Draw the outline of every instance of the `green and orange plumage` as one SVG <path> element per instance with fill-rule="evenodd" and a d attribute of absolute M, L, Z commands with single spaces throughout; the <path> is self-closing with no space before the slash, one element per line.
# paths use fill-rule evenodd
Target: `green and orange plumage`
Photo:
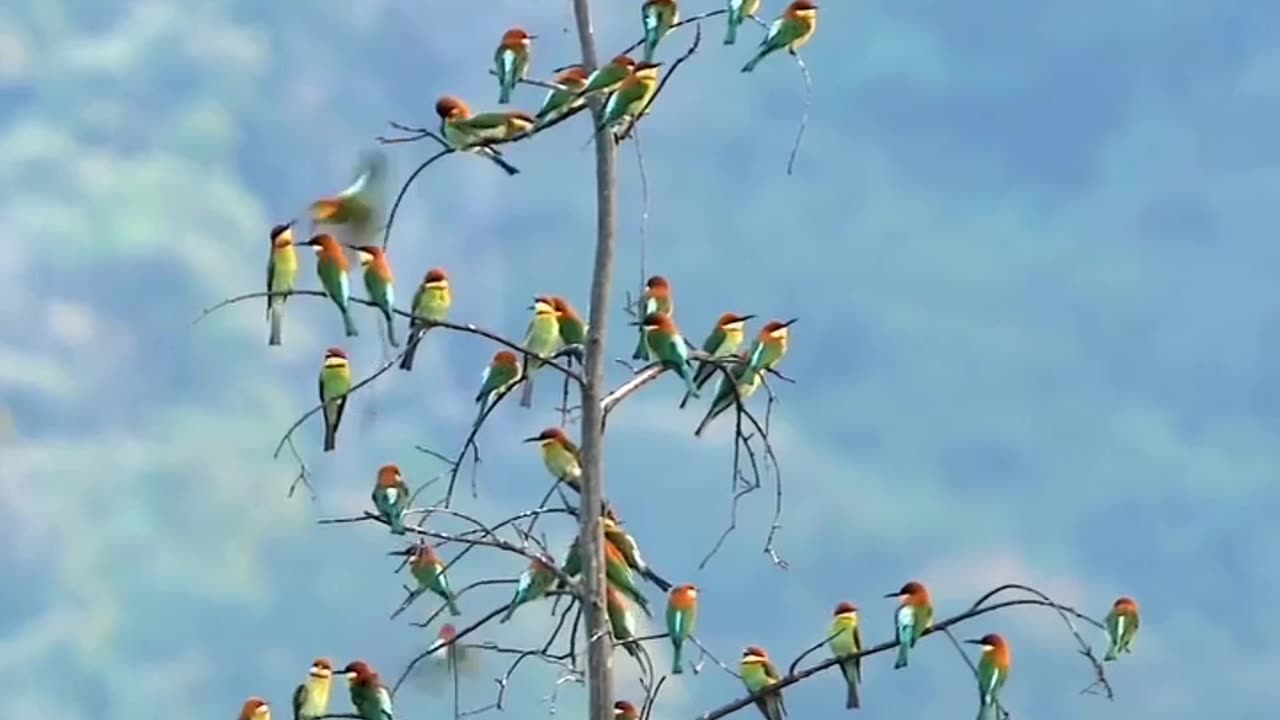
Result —
<path fill-rule="evenodd" d="M 539 125 L 550 122 L 583 106 L 584 102 L 581 92 L 586 86 L 589 75 L 581 65 L 572 65 L 560 72 L 552 82 L 559 87 L 549 90 L 535 118 Z"/>
<path fill-rule="evenodd" d="M 451 615 L 456 616 L 461 614 L 445 573 L 445 564 L 432 547 L 423 541 L 409 550 L 411 572 L 417 581 L 420 591 L 429 591 L 444 600 Z"/>
<path fill-rule="evenodd" d="M 715 326 L 705 339 L 700 349 L 712 359 L 720 359 L 730 357 L 738 351 L 745 337 L 745 322 L 755 317 L 754 315 L 741 315 L 727 311 L 719 317 Z M 699 360 L 694 373 L 694 385 L 699 391 L 714 375 L 718 374 L 716 363 L 708 360 Z M 691 396 L 687 392 L 680 404 L 680 408 L 684 408 Z"/>
<path fill-rule="evenodd" d="M 762 59 L 784 48 L 793 55 L 808 42 L 816 31 L 818 22 L 818 5 L 812 0 L 793 0 L 781 15 L 771 23 L 753 58 L 740 70 L 745 73 L 751 72 Z"/>
<path fill-rule="evenodd" d="M 679 10 L 677 0 L 645 0 L 641 8 L 644 33 L 643 50 L 643 59 L 647 62 L 652 62 L 656 54 L 656 49 L 661 41 L 674 27 L 679 21 Z"/>
<path fill-rule="evenodd" d="M 565 432 L 560 427 L 549 427 L 536 436 L 523 439 L 524 443 L 538 443 L 541 449 L 544 463 L 547 469 L 555 479 L 562 481 L 575 491 L 580 491 L 580 480 L 582 475 L 581 454 L 577 445 L 571 441 Z"/>
<path fill-rule="evenodd" d="M 689 348 L 674 321 L 669 315 L 653 313 L 645 317 L 641 324 L 645 332 L 645 341 L 651 358 L 660 363 L 663 367 L 676 373 L 684 382 L 687 393 L 693 397 L 699 397 L 699 393 L 693 382 L 694 369 L 691 362 Z"/>
<path fill-rule="evenodd" d="M 561 341 L 566 350 L 572 349 L 567 355 L 570 359 L 570 364 L 574 358 L 580 363 L 585 363 L 585 347 L 588 328 L 587 323 L 576 310 L 565 298 L 558 296 L 551 296 L 551 301 L 557 313 Z"/>
<path fill-rule="evenodd" d="M 502 159 L 502 153 L 490 143 L 508 140 L 531 130 L 536 123 L 532 117 L 519 111 L 474 114 L 465 102 L 454 96 L 442 96 L 436 102 L 435 109 L 440 121 L 440 133 L 452 147 L 480 154 L 495 162 L 509 175 L 519 174 L 519 170 Z"/>
<path fill-rule="evenodd" d="M 789 347 L 790 328 L 799 318 L 793 318 L 786 321 L 773 320 L 765 324 L 760 331 L 748 354 L 748 371 L 764 373 L 776 369 L 788 351 Z"/>
<path fill-rule="evenodd" d="M 426 274 L 414 295 L 412 309 L 414 316 L 410 321 L 407 346 L 400 363 L 400 369 L 407 371 L 412 370 L 416 353 L 424 336 L 432 327 L 431 323 L 446 321 L 452 302 L 451 285 L 447 274 L 443 268 L 432 268 Z"/>
<path fill-rule="evenodd" d="M 513 27 L 504 33 L 494 55 L 495 71 L 500 82 L 499 104 L 507 104 L 510 100 L 510 96 L 516 85 L 526 77 L 530 64 L 531 41 L 537 37 L 530 34 L 520 27 Z"/>
<path fill-rule="evenodd" d="M 1116 600 L 1106 618 L 1105 623 L 1109 639 L 1109 646 L 1103 661 L 1115 661 L 1120 653 L 1132 653 L 1132 645 L 1136 637 L 1140 622 L 1138 603 L 1129 597 L 1123 596 Z"/>
<path fill-rule="evenodd" d="M 724 44 L 729 45 L 735 44 L 738 29 L 746 18 L 755 18 L 760 6 L 760 0 L 728 0 L 727 7 L 727 29 Z"/>
<path fill-rule="evenodd" d="M 859 687 L 861 680 L 861 659 L 855 655 L 862 652 L 863 646 L 861 632 L 858 620 L 857 608 L 853 603 L 845 601 L 838 604 L 834 611 L 828 644 L 834 657 L 843 658 L 840 663 L 842 672 L 847 686 L 846 709 L 854 709 L 860 707 Z"/>
<path fill-rule="evenodd" d="M 318 384 L 324 424 L 324 452 L 330 452 L 336 448 L 336 436 L 341 423 L 352 385 L 352 378 L 348 356 L 342 348 L 332 347 L 326 350 Z"/>
<path fill-rule="evenodd" d="M 528 359 L 525 370 L 525 385 L 522 389 L 520 404 L 523 407 L 531 407 L 533 398 L 533 374 L 545 364 L 537 358 L 549 358 L 557 352 L 562 345 L 559 323 L 559 314 L 552 299 L 546 296 L 539 296 L 534 299 L 534 303 L 528 309 L 533 310 L 533 316 L 527 329 L 522 344 L 526 350 L 536 356 Z"/>
<path fill-rule="evenodd" d="M 556 562 L 551 556 L 544 553 L 531 560 L 529 567 L 522 573 L 518 581 L 517 588 L 507 609 L 500 621 L 501 624 L 509 621 L 519 606 L 542 597 L 555 585 L 556 577 L 554 570 Z"/>
<path fill-rule="evenodd" d="M 885 598 L 895 598 L 899 600 L 899 606 L 895 613 L 895 636 L 899 643 L 897 659 L 894 665 L 895 669 L 907 667 L 909 658 L 909 653 L 921 636 L 932 626 L 933 608 L 929 591 L 921 582 L 911 581 L 903 585 L 898 592 L 886 594 Z"/>
<path fill-rule="evenodd" d="M 597 93 L 606 95 L 614 91 L 626 78 L 637 62 L 626 54 L 616 56 L 589 75 L 585 84 L 578 93 L 579 97 L 585 97 Z"/>
<path fill-rule="evenodd" d="M 523 368 L 519 357 L 511 350 L 499 350 L 483 372 L 481 386 L 475 398 L 477 406 L 477 423 L 504 394 L 522 379 Z"/>
<path fill-rule="evenodd" d="M 348 678 L 351 702 L 361 720 L 394 720 L 394 713 L 390 691 L 383 683 L 379 675 L 367 663 L 358 660 L 349 663 L 342 673 Z"/>
<path fill-rule="evenodd" d="M 785 705 L 780 691 L 767 692 L 770 687 L 777 684 L 781 680 L 781 676 L 764 649 L 758 646 L 749 646 L 744 649 L 740 663 L 739 674 L 746 688 L 753 694 L 765 693 L 756 699 L 755 703 L 767 720 L 782 720 L 786 715 Z"/>
<path fill-rule="evenodd" d="M 386 326 L 388 341 L 392 347 L 400 347 L 395 335 L 395 313 L 394 275 L 385 250 L 379 245 L 362 245 L 352 248 L 357 251 L 361 264 L 364 269 L 363 280 L 371 301 L 375 304 L 383 316 Z"/>
<path fill-rule="evenodd" d="M 267 702 L 261 698 L 255 697 L 251 697 L 244 702 L 237 720 L 271 720 L 270 708 Z"/>
<path fill-rule="evenodd" d="M 379 468 L 371 498 L 373 504 L 381 517 L 388 522 L 392 534 L 401 535 L 405 534 L 404 513 L 408 509 L 411 493 L 401 474 L 399 467 L 393 464 L 388 464 Z"/>
<path fill-rule="evenodd" d="M 674 311 L 674 301 L 671 286 L 667 279 L 662 276 L 655 275 L 646 280 L 646 287 L 638 302 L 638 314 L 640 318 L 653 314 L 660 314 L 670 316 Z M 650 356 L 645 340 L 645 333 L 642 326 L 636 349 L 633 353 L 632 359 L 639 360 L 649 360 Z"/>
<path fill-rule="evenodd" d="M 614 508 L 606 507 L 602 519 L 603 531 L 606 541 L 617 549 L 626 561 L 629 567 L 651 582 L 663 592 L 669 592 L 673 585 L 655 572 L 647 563 L 642 556 L 637 542 L 623 527 Z"/>
<path fill-rule="evenodd" d="M 697 617 L 698 589 L 689 583 L 673 588 L 669 595 L 666 615 L 667 631 L 673 647 L 672 674 L 683 674 L 682 652 L 685 641 L 694 633 Z"/>
<path fill-rule="evenodd" d="M 387 202 L 387 179 L 389 175 L 389 164 L 385 153 L 375 147 L 361 153 L 355 172 L 355 177 L 349 185 L 337 194 L 313 202 L 310 207 L 310 216 L 314 225 L 337 226 L 349 232 L 348 242 L 355 245 L 372 244 L 375 235 L 381 230 L 385 217 Z"/>
<path fill-rule="evenodd" d="M 330 660 L 326 658 L 317 658 L 310 667 L 307 678 L 295 688 L 292 698 L 292 705 L 295 720 L 317 720 L 327 714 L 334 668 Z"/>
<path fill-rule="evenodd" d="M 340 311 L 343 321 L 346 336 L 351 337 L 359 335 L 350 311 L 350 295 L 349 264 L 342 247 L 332 235 L 321 233 L 311 237 L 306 244 L 316 250 L 316 272 L 326 293 Z"/>
<path fill-rule="evenodd" d="M 624 125 L 627 121 L 634 121 L 647 112 L 659 84 L 659 68 L 661 64 L 648 61 L 641 61 L 634 66 L 607 101 L 602 121 L 597 128 L 597 132 L 612 127 L 625 132 Z"/>
<path fill-rule="evenodd" d="M 976 720 L 996 720 L 999 703 L 999 692 L 1007 680 L 1011 666 L 1011 651 L 1008 643 L 1000 634 L 990 633 L 979 639 L 965 640 L 966 643 L 978 645 L 983 649 L 977 667 L 977 680 L 980 697 L 980 706 Z"/>
<path fill-rule="evenodd" d="M 294 243 L 293 222 L 274 226 L 270 233 L 272 248 L 269 258 L 267 276 L 267 293 L 288 293 L 294 290 L 298 269 L 298 261 Z M 267 312 L 269 324 L 269 345 L 277 346 L 282 344 L 282 327 L 284 308 L 288 295 L 269 295 L 267 302 Z"/>

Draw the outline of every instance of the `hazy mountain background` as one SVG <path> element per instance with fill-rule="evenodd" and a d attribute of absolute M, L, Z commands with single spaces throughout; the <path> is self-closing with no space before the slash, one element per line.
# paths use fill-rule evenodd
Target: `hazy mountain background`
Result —
<path fill-rule="evenodd" d="M 1274 228 L 1280 185 L 1280 55 L 1273 2 L 1164 0 L 1071 3 L 825 2 L 820 33 L 805 53 L 817 86 L 811 121 L 794 177 L 783 172 L 804 95 L 797 70 L 782 56 L 739 75 L 757 32 L 724 49 L 716 21 L 642 128 L 649 187 L 647 268 L 673 279 L 682 326 L 695 338 L 725 309 L 800 319 L 774 419 L 786 490 L 781 572 L 760 553 L 772 501 L 768 491 L 745 500 L 742 526 L 705 572 L 695 567 L 728 518 L 729 423 L 697 442 L 690 435 L 700 410 L 675 411 L 679 384 L 666 377 L 610 421 L 609 488 L 657 568 L 705 587 L 700 637 L 728 663 L 750 641 L 785 661 L 821 636 L 838 599 L 860 603 L 869 641 L 888 638 L 892 603 L 880 597 L 913 577 L 929 582 L 944 617 L 999 581 L 1030 581 L 1099 617 L 1120 592 L 1144 603 L 1138 652 L 1112 668 L 1116 702 L 1076 694 L 1092 677 L 1053 613 L 1019 610 L 973 622 L 966 633 L 1006 632 L 1018 663 L 1004 698 L 1017 719 L 1249 717 L 1277 706 L 1280 633 L 1263 610 L 1280 585 L 1275 565 L 1280 357 Z M 516 22 L 538 33 L 535 75 L 576 58 L 568 1 L 486 3 L 10 0 L 0 10 L 0 480 L 0 716 L 104 720 L 232 717 L 248 694 L 264 694 L 286 718 L 289 694 L 313 656 L 366 657 L 391 678 L 435 633 L 405 625 L 435 606 L 425 600 L 397 624 L 386 619 L 402 597 L 389 537 L 376 526 L 315 526 L 314 520 L 361 511 L 378 464 L 396 461 L 419 483 L 443 469 L 414 444 L 451 452 L 462 439 L 479 373 L 493 349 L 475 338 L 433 334 L 412 376 L 396 372 L 352 401 L 337 453 L 322 455 L 318 422 L 298 434 L 320 498 L 284 497 L 295 465 L 269 458 L 279 434 L 312 403 L 322 347 L 343 340 L 333 308 L 313 298 L 290 302 L 284 348 L 267 348 L 262 302 L 241 303 L 191 328 L 198 311 L 221 298 L 262 289 L 268 228 L 347 182 L 356 154 L 393 119 L 424 124 L 444 91 L 492 107 L 497 88 L 486 72 L 500 31 Z M 477 158 L 448 157 L 411 190 L 390 246 L 403 299 L 426 268 L 442 264 L 455 277 L 455 317 L 518 336 L 533 293 L 564 293 L 585 312 L 593 221 L 587 124 L 574 121 L 508 153 L 524 172 L 512 180 Z M 935 638 L 922 644 L 908 672 L 869 660 L 863 717 L 970 718 L 976 695 L 955 650 Z M 554 422 L 552 382 L 542 382 L 535 412 L 504 406 L 483 435 L 479 495 L 466 506 L 489 517 L 536 502 L 546 483 L 536 451 L 515 441 Z M 639 282 L 641 192 L 631 147 L 622 153 L 622 229 L 610 351 L 630 353 L 621 293 Z M 686 718 L 741 694 L 737 680 L 710 666 L 669 684 L 655 718 Z M 788 694 L 794 717 L 840 717 L 843 688 L 833 672 Z M 603 55 L 639 37 L 639 2 L 595 3 Z M 529 666 L 510 691 L 516 717 L 545 717 L 554 670 Z M 404 718 L 447 717 L 448 697 L 417 680 L 397 698 Z M 520 572 L 519 559 L 480 552 L 454 571 L 454 584 Z M 362 376 L 381 361 L 375 315 L 363 311 L 352 363 Z M 530 643 L 548 622 L 541 606 L 483 638 Z M 469 706 L 489 703 L 502 662 L 492 661 L 462 689 Z M 432 149 L 409 144 L 391 150 L 397 181 Z M 502 590 L 463 598 L 470 619 L 506 600 Z M 559 693 L 560 715 L 576 718 L 584 693 L 569 685 Z M 669 62 L 693 37 L 684 30 L 661 49 Z M 535 108 L 543 93 L 524 87 L 516 103 Z M 572 529 L 547 524 L 558 548 Z M 686 14 L 719 6 L 688 0 Z"/>

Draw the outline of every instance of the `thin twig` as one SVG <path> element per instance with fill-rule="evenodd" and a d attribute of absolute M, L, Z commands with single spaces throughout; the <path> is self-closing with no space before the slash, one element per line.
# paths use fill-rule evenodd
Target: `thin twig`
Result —
<path fill-rule="evenodd" d="M 802 56 L 794 50 L 789 53 L 794 57 L 804 79 L 806 90 L 801 119 L 789 157 L 787 168 L 787 175 L 792 175 L 797 155 L 806 130 L 811 106 L 814 94 L 812 78 Z"/>

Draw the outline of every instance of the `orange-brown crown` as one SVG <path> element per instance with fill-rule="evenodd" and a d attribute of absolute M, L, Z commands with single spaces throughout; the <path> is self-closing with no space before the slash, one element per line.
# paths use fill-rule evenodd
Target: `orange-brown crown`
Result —
<path fill-rule="evenodd" d="M 562 85 L 573 87 L 579 86 L 586 83 L 589 75 L 581 65 L 572 65 L 564 70 L 556 76 L 555 81 Z"/>
<path fill-rule="evenodd" d="M 760 332 L 761 335 L 771 335 L 788 328 L 797 321 L 795 318 L 787 321 L 780 321 L 776 320 L 770 321 L 763 326 Z"/>
<path fill-rule="evenodd" d="M 752 319 L 750 318 L 754 316 L 735 314 L 737 313 L 727 312 L 721 315 L 717 321 L 717 325 L 722 327 Z"/>
<path fill-rule="evenodd" d="M 452 624 L 446 623 L 440 629 L 438 636 L 443 641 L 448 642 L 454 639 L 457 635 L 456 627 Z"/>
<path fill-rule="evenodd" d="M 469 106 L 459 98 L 445 95 L 439 98 L 436 103 L 435 108 L 437 114 L 441 119 L 446 120 L 461 119 L 469 117 L 471 113 Z"/>
<path fill-rule="evenodd" d="M 573 318 L 577 318 L 578 314 L 566 299 L 560 296 L 554 296 L 549 299 L 558 313 Z"/>
<path fill-rule="evenodd" d="M 332 672 L 333 668 L 333 662 L 328 658 L 321 657 L 314 660 L 312 664 L 312 668 L 318 668 Z"/>
<path fill-rule="evenodd" d="M 905 597 L 914 604 L 924 604 L 930 602 L 930 597 L 927 588 L 921 583 L 917 581 L 910 581 L 903 585 L 898 594 Z"/>
<path fill-rule="evenodd" d="M 993 648 L 1002 648 L 1007 646 L 1006 640 L 1000 635 L 996 633 L 988 633 L 980 638 L 979 643 L 984 646 L 989 646 Z"/>
<path fill-rule="evenodd" d="M 348 357 L 346 351 L 338 347 L 331 347 L 326 349 L 325 354 L 325 358 L 340 358 L 347 359 Z"/>
<path fill-rule="evenodd" d="M 857 612 L 857 607 L 852 602 L 842 601 L 835 608 L 833 614 L 834 616 L 838 616 L 844 614 Z"/>
<path fill-rule="evenodd" d="M 795 0 L 788 6 L 787 11 L 791 13 L 816 11 L 818 7 L 817 3 L 812 0 Z"/>
<path fill-rule="evenodd" d="M 566 434 L 560 427 L 552 427 L 544 430 L 536 437 L 540 441 L 565 441 L 569 439 Z"/>
<path fill-rule="evenodd" d="M 642 323 L 643 327 L 649 329 L 656 329 L 662 331 L 671 332 L 675 331 L 676 327 L 674 321 L 667 315 L 656 313 L 651 313 L 646 315 Z"/>
<path fill-rule="evenodd" d="M 1136 613 L 1138 610 L 1138 605 L 1135 600 L 1127 596 L 1120 596 L 1115 602 L 1113 606 L 1116 611 L 1131 611 Z"/>
<path fill-rule="evenodd" d="M 258 713 L 261 708 L 268 707 L 267 702 L 261 698 L 257 697 L 251 697 L 243 703 L 241 714 L 241 718 L 247 720 L 251 720 L 256 713 Z"/>
<path fill-rule="evenodd" d="M 522 28 L 518 27 L 512 27 L 503 33 L 501 44 L 507 47 L 526 46 L 530 43 L 532 36 Z"/>
<path fill-rule="evenodd" d="M 498 366 L 515 366 L 519 364 L 519 358 L 515 353 L 509 350 L 501 350 L 496 352 L 492 360 L 492 364 Z"/>
<path fill-rule="evenodd" d="M 413 563 L 416 565 L 432 565 L 440 563 L 440 559 L 432 546 L 424 542 L 419 542 L 413 549 Z"/>
<path fill-rule="evenodd" d="M 448 277 L 444 269 L 440 268 L 432 268 L 425 275 L 423 284 L 443 282 L 448 282 Z"/>
<path fill-rule="evenodd" d="M 614 703 L 615 714 L 620 715 L 625 718 L 634 718 L 638 717 L 638 711 L 631 703 L 623 700 L 619 700 Z"/>
<path fill-rule="evenodd" d="M 325 248 L 333 247 L 337 249 L 337 241 L 333 236 L 327 233 L 319 233 L 312 236 L 305 244 Z"/>
<path fill-rule="evenodd" d="M 671 605 L 679 609 L 688 609 L 696 604 L 698 595 L 698 588 L 691 584 L 684 584 L 674 587 L 670 593 L 670 601 Z"/>
<path fill-rule="evenodd" d="M 670 286 L 668 281 L 664 276 L 656 275 L 649 278 L 646 282 L 646 286 L 649 290 L 664 289 L 669 289 Z"/>
<path fill-rule="evenodd" d="M 270 232 L 270 238 L 274 247 L 281 247 L 292 243 L 291 235 L 288 231 L 292 228 L 293 222 L 275 225 Z"/>
<path fill-rule="evenodd" d="M 377 475 L 377 484 L 380 486 L 386 486 L 395 485 L 399 483 L 401 479 L 401 472 L 397 465 L 393 464 L 388 464 L 379 468 Z"/>
<path fill-rule="evenodd" d="M 636 61 L 627 55 L 623 54 L 614 57 L 609 64 L 623 67 L 630 69 L 636 65 Z"/>
<path fill-rule="evenodd" d="M 742 655 L 744 658 L 753 657 L 767 659 L 768 655 L 764 649 L 758 646 L 751 645 L 744 648 Z"/>

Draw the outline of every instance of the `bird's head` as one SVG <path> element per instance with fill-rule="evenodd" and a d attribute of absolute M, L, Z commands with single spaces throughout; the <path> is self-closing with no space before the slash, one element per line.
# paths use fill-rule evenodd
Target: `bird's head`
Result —
<path fill-rule="evenodd" d="M 786 321 L 773 320 L 767 323 L 762 327 L 760 334 L 762 338 L 771 339 L 782 339 L 788 336 L 790 326 L 797 322 L 798 318 L 793 318 Z"/>
<path fill-rule="evenodd" d="M 537 36 L 529 33 L 520 27 L 513 27 L 504 32 L 501 43 L 505 47 L 523 47 L 527 48 Z"/>
<path fill-rule="evenodd" d="M 539 443 L 562 442 L 568 440 L 567 436 L 561 428 L 557 427 L 551 427 L 544 430 L 535 436 L 524 438 L 521 442 L 528 443 Z"/>
<path fill-rule="evenodd" d="M 905 584 L 895 593 L 890 593 L 885 595 L 886 598 L 896 598 L 905 603 L 916 604 L 928 603 L 929 599 L 928 591 L 922 583 L 915 581 L 910 581 Z"/>
<path fill-rule="evenodd" d="M 251 697 L 243 704 L 240 716 L 240 720 L 269 720 L 270 716 L 269 704 L 261 698 L 257 697 Z"/>
<path fill-rule="evenodd" d="M 446 95 L 439 98 L 436 102 L 435 109 L 436 113 L 443 121 L 447 122 L 464 119 L 470 117 L 471 113 L 470 109 L 466 103 L 456 96 L 450 96 Z"/>
<path fill-rule="evenodd" d="M 583 66 L 579 65 L 572 65 L 562 70 L 554 79 L 559 84 L 571 88 L 579 88 L 587 82 L 589 75 Z"/>
<path fill-rule="evenodd" d="M 379 468 L 377 475 L 377 485 L 380 487 L 394 486 L 399 484 L 402 480 L 401 472 L 398 466 L 394 464 L 387 464 Z"/>
<path fill-rule="evenodd" d="M 646 282 L 646 289 L 651 294 L 660 294 L 670 291 L 670 285 L 668 281 L 664 276 L 654 275 L 649 278 Z"/>
<path fill-rule="evenodd" d="M 449 283 L 447 272 L 442 268 L 433 268 L 428 271 L 424 277 L 423 284 L 432 287 L 447 287 Z"/>
<path fill-rule="evenodd" d="M 280 248 L 290 246 L 294 241 L 292 229 L 295 222 L 293 219 L 285 223 L 276 225 L 270 230 L 270 238 L 274 248 Z"/>
<path fill-rule="evenodd" d="M 305 244 L 315 248 L 317 252 L 324 251 L 328 249 L 340 250 L 340 247 L 334 237 L 327 233 L 317 233 L 310 238 Z"/>
<path fill-rule="evenodd" d="M 318 658 L 313 661 L 309 670 L 309 675 L 313 677 L 322 678 L 328 678 L 332 677 L 334 670 L 333 665 L 331 660 L 327 658 Z"/>
<path fill-rule="evenodd" d="M 346 351 L 339 347 L 330 347 L 325 350 L 324 359 L 324 365 L 328 367 L 346 365 L 348 362 L 348 357 Z"/>
<path fill-rule="evenodd" d="M 978 639 L 968 639 L 963 642 L 981 646 L 984 652 L 1005 648 L 1007 644 L 1005 640 L 1001 635 L 994 633 L 989 633 Z"/>
<path fill-rule="evenodd" d="M 1113 603 L 1113 609 L 1119 612 L 1127 612 L 1138 613 L 1138 604 L 1131 597 L 1125 596 L 1121 596 Z"/>
<path fill-rule="evenodd" d="M 662 63 L 645 61 L 641 61 L 632 68 L 632 72 L 639 77 L 648 79 L 652 79 L 658 77 L 658 70 L 662 65 Z"/>
<path fill-rule="evenodd" d="M 517 368 L 520 362 L 518 356 L 513 352 L 509 350 L 501 350 L 496 352 L 491 362 L 494 367 L 501 368 Z"/>
<path fill-rule="evenodd" d="M 345 676 L 352 681 L 361 676 L 367 676 L 373 672 L 370 666 L 365 662 L 361 660 L 355 660 L 348 663 L 341 672 Z"/>
<path fill-rule="evenodd" d="M 785 12 L 792 16 L 806 18 L 810 18 L 816 15 L 818 8 L 817 3 L 812 0 L 794 0 L 788 7 Z"/>
<path fill-rule="evenodd" d="M 856 616 L 857 608 L 852 602 L 842 601 L 834 608 L 833 617 L 850 616 Z"/>
<path fill-rule="evenodd" d="M 674 321 L 667 315 L 658 313 L 649 313 L 640 323 L 632 323 L 638 325 L 647 331 L 652 331 L 673 332 L 675 329 Z"/>
<path fill-rule="evenodd" d="M 372 263 L 380 256 L 384 255 L 385 251 L 380 246 L 374 245 L 358 245 L 349 247 L 357 252 L 356 253 L 361 265 L 366 266 Z"/>
<path fill-rule="evenodd" d="M 626 54 L 621 54 L 612 59 L 609 64 L 627 70 L 633 69 L 636 65 L 636 61 Z"/>
<path fill-rule="evenodd" d="M 614 720 L 638 720 L 639 716 L 638 712 L 634 705 L 629 702 L 622 700 L 614 702 Z"/>
<path fill-rule="evenodd" d="M 557 311 L 553 302 L 549 296 L 536 296 L 532 305 L 527 308 L 533 311 L 535 315 L 542 316 L 556 315 Z"/>
<path fill-rule="evenodd" d="M 758 646 L 751 645 L 743 649 L 741 661 L 744 664 L 756 664 L 763 663 L 768 661 L 768 656 L 765 650 Z"/>
<path fill-rule="evenodd" d="M 741 329 L 749 319 L 753 319 L 756 315 L 741 315 L 730 312 L 726 312 L 721 315 L 717 322 L 718 327 L 726 330 L 735 329 Z"/>
<path fill-rule="evenodd" d="M 692 584 L 682 584 L 673 588 L 670 593 L 670 602 L 675 608 L 685 609 L 692 606 L 696 603 L 699 592 L 698 588 Z"/>

